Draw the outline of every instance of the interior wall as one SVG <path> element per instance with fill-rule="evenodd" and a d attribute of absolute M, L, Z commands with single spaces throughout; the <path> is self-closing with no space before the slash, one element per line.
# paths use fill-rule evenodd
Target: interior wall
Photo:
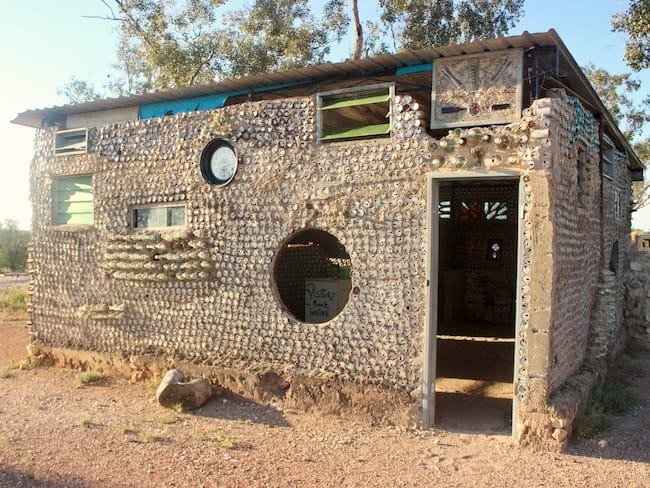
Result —
<path fill-rule="evenodd" d="M 341 271 L 339 267 L 331 262 L 326 254 L 319 245 L 312 243 L 308 244 L 295 244 L 284 247 L 279 253 L 274 270 L 274 278 L 279 294 L 287 309 L 293 311 L 293 315 L 299 320 L 305 321 L 305 280 L 309 278 L 339 278 Z"/>
<path fill-rule="evenodd" d="M 443 326 L 450 322 L 461 320 L 472 322 L 488 322 L 501 325 L 512 324 L 514 309 L 514 291 L 516 272 L 517 226 L 517 183 L 505 184 L 486 183 L 482 184 L 442 183 L 440 191 L 440 202 L 451 201 L 451 218 L 440 219 L 440 247 L 439 258 L 441 283 L 440 310 L 440 322 Z M 499 202 L 504 203 L 506 220 L 486 219 L 484 209 L 485 202 L 492 204 Z M 488 244 L 492 241 L 499 241 L 501 245 L 500 257 L 494 261 L 487 258 Z M 480 214 L 474 215 L 476 209 L 480 210 Z"/>

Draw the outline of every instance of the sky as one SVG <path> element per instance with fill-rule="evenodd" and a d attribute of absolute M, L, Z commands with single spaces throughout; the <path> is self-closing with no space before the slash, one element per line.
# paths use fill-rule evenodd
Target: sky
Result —
<path fill-rule="evenodd" d="M 3 62 L 0 78 L 0 141 L 2 149 L 0 164 L 3 175 L 0 179 L 0 223 L 6 219 L 16 220 L 22 229 L 31 228 L 31 215 L 29 199 L 29 166 L 33 150 L 34 129 L 9 123 L 22 111 L 65 104 L 66 100 L 56 92 L 73 77 L 92 82 L 99 89 L 107 81 L 114 60 L 115 28 L 114 22 L 87 17 L 106 15 L 106 9 L 100 0 L 10 0 L 3 3 L 3 14 L 0 20 L 0 58 Z M 613 73 L 631 72 L 623 60 L 625 38 L 623 34 L 611 32 L 610 21 L 613 14 L 627 8 L 628 0 L 526 0 L 524 18 L 508 33 L 514 36 L 523 32 L 544 32 L 554 28 L 579 64 L 584 65 L 590 62 Z M 650 231 L 650 205 L 634 214 L 633 227 Z M 377 13 L 376 0 L 359 1 L 362 19 L 369 19 Z M 633 75 L 642 82 L 638 101 L 650 92 L 650 69 Z M 343 61 L 352 51 L 352 40 L 348 39 L 338 48 L 331 61 Z"/>

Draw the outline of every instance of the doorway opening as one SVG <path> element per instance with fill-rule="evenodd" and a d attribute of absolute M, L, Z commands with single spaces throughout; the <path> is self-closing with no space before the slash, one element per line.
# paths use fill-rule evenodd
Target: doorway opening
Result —
<path fill-rule="evenodd" d="M 435 320 L 435 423 L 441 427 L 463 431 L 504 432 L 512 429 L 514 359 L 515 355 L 515 317 L 518 249 L 518 179 L 502 180 L 487 180 L 481 177 L 470 180 L 439 180 L 438 189 L 437 236 L 437 274 L 437 306 L 429 320 Z"/>

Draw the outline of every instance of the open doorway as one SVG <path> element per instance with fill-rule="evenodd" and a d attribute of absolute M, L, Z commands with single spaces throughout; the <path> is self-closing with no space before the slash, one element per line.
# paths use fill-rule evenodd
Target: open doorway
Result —
<path fill-rule="evenodd" d="M 512 427 L 513 377 L 515 350 L 515 319 L 518 243 L 518 179 L 491 180 L 483 178 L 461 180 L 439 180 L 436 186 L 438 211 L 433 221 L 437 228 L 437 242 L 432 242 L 437 248 L 434 280 L 437 306 L 431 310 L 430 320 L 435 320 L 432 361 L 435 361 L 435 425 L 460 431 L 509 432 Z"/>

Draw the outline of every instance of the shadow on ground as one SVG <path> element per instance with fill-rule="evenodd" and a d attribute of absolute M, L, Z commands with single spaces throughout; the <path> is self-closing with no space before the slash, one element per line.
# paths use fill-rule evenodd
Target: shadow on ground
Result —
<path fill-rule="evenodd" d="M 292 425 L 287 421 L 283 412 L 277 408 L 271 405 L 265 405 L 256 403 L 242 396 L 229 391 L 224 391 L 224 393 L 213 397 L 200 408 L 186 412 L 187 414 L 204 417 L 247 422 L 257 424 L 263 424 L 276 427 L 289 427 Z"/>
<path fill-rule="evenodd" d="M 86 488 L 91 486 L 78 479 L 72 478 L 68 478 L 59 481 L 55 480 L 47 480 L 39 479 L 34 474 L 27 472 L 19 472 L 2 467 L 0 470 L 0 487 L 4 487 L 19 488 L 23 487 L 50 488 Z"/>

